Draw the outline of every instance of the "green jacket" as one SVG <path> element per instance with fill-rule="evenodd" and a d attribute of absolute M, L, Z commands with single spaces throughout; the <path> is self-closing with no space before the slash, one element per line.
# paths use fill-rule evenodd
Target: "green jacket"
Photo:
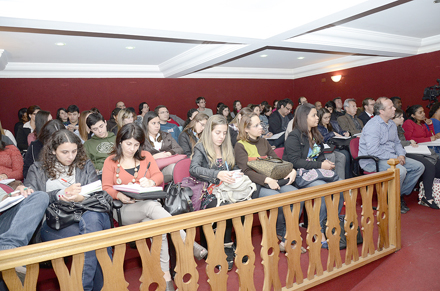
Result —
<path fill-rule="evenodd" d="M 113 132 L 108 132 L 108 136 L 105 138 L 100 138 L 94 135 L 84 143 L 84 147 L 89 158 L 93 163 L 96 170 L 101 171 L 105 160 L 110 154 L 114 148 L 116 137 Z"/>

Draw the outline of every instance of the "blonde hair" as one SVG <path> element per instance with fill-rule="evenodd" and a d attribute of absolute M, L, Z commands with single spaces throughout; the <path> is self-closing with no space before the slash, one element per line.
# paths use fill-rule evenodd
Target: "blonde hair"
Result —
<path fill-rule="evenodd" d="M 131 117 L 129 116 L 133 116 L 134 119 L 134 117 L 133 112 L 128 109 L 124 108 L 125 109 L 121 109 L 118 114 L 116 119 L 118 127 L 118 130 L 121 129 L 124 124 L 123 125 L 123 120 L 129 118 Z"/>
<path fill-rule="evenodd" d="M 89 132 L 88 131 L 88 127 L 86 123 L 87 116 L 88 117 L 92 112 L 91 110 L 88 110 L 81 112 L 78 122 L 78 128 L 79 134 L 81 138 L 83 141 L 87 141 Z"/>
<path fill-rule="evenodd" d="M 198 143 L 202 144 L 208 157 L 211 166 L 215 165 L 216 159 L 216 155 L 213 141 L 212 140 L 212 132 L 217 125 L 226 125 L 227 130 L 225 139 L 221 145 L 220 148 L 223 162 L 228 164 L 229 169 L 232 169 L 235 165 L 235 160 L 234 153 L 232 145 L 230 138 L 229 127 L 227 121 L 225 117 L 220 115 L 212 115 L 208 120 L 205 128 L 202 134 Z"/>

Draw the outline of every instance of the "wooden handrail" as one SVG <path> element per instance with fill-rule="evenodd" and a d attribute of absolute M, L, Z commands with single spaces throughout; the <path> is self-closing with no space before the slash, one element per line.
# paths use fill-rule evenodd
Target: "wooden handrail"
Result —
<path fill-rule="evenodd" d="M 263 230 L 263 249 L 268 249 L 277 244 L 274 226 L 274 220 L 278 207 L 284 207 L 285 216 L 291 215 L 289 205 L 294 205 L 295 213 L 298 212 L 299 203 L 305 201 L 308 213 L 312 210 L 310 201 L 314 200 L 316 205 L 320 205 L 322 196 L 343 193 L 347 203 L 347 211 L 353 213 L 355 207 L 355 202 L 349 202 L 352 188 L 356 197 L 359 188 L 364 202 L 371 198 L 372 190 L 366 191 L 366 187 L 375 185 L 380 195 L 378 214 L 385 210 L 387 215 L 382 222 L 380 238 L 385 246 L 383 253 L 377 254 L 370 244 L 364 243 L 363 258 L 354 257 L 354 261 L 359 261 L 351 267 L 342 266 L 333 247 L 331 253 L 331 260 L 336 262 L 336 270 L 331 267 L 323 272 L 318 269 L 318 277 L 324 276 L 328 280 L 337 274 L 341 274 L 370 261 L 392 252 L 400 248 L 400 200 L 398 196 L 399 186 L 399 170 L 395 167 L 397 160 L 390 160 L 391 169 L 387 171 L 331 183 L 281 194 L 172 217 L 145 222 L 78 236 L 17 248 L 12 250 L 0 251 L 0 271 L 9 270 L 17 266 L 30 265 L 49 260 L 54 260 L 72 255 L 76 256 L 88 251 L 95 250 L 103 251 L 108 246 L 120 246 L 131 241 L 137 241 L 138 247 L 144 249 L 148 247 L 142 244 L 142 240 L 149 237 L 157 238 L 164 233 L 171 233 L 177 249 L 182 256 L 186 253 L 180 248 L 190 248 L 195 233 L 194 228 L 202 225 L 208 233 L 212 222 L 219 222 L 218 225 L 222 225 L 222 221 L 233 219 L 237 234 L 237 239 L 241 240 L 240 244 L 249 244 L 250 227 L 253 213 L 259 213 L 260 220 Z M 333 208 L 338 204 L 326 199 L 329 216 L 328 223 L 329 228 L 339 227 Z M 287 236 L 301 240 L 296 230 L 297 226 L 293 225 L 289 222 L 287 226 Z M 314 279 L 314 273 L 309 273 L 306 280 L 298 280 L 309 287 L 316 285 L 318 280 Z M 178 231 L 185 228 L 188 234 L 186 243 L 180 245 Z M 315 225 L 313 229 L 309 226 L 308 233 L 320 237 L 319 227 Z M 321 249 L 309 242 L 310 252 L 317 253 Z M 293 284 L 293 277 L 290 277 L 287 290 L 291 288 L 297 288 L 298 282 Z M 277 262 L 278 252 L 274 252 L 275 257 L 267 257 L 262 255 L 262 259 L 269 260 L 276 259 L 273 263 Z M 289 251 L 286 256 L 299 256 L 298 250 Z M 279 282 L 275 278 L 273 282 L 275 290 L 280 290 Z M 238 248 L 237 253 L 248 255 L 247 250 Z M 242 216 L 246 217 L 245 226 L 240 227 Z M 311 221 L 319 221 L 316 215 L 311 214 Z M 330 238 L 328 243 L 334 245 L 337 238 Z M 208 244 L 213 242 L 215 235 L 211 234 Z M 184 290 L 193 290 L 189 286 L 181 285 Z M 99 256 L 97 251 L 97 257 L 104 260 L 105 254 Z M 251 272 L 248 267 L 244 267 L 243 271 Z M 372 213 L 364 213 L 365 218 Z M 217 258 L 212 262 L 217 262 L 222 258 Z M 266 211 L 271 210 L 268 218 Z M 353 246 L 346 251 L 353 251 Z M 351 218 L 356 219 L 355 212 Z M 379 244 L 378 250 L 384 246 Z M 271 274 L 272 281 L 275 275 Z M 353 234 L 348 233 L 347 238 Z M 382 227 L 385 222 L 387 227 Z M 321 260 L 315 259 L 315 263 Z"/>

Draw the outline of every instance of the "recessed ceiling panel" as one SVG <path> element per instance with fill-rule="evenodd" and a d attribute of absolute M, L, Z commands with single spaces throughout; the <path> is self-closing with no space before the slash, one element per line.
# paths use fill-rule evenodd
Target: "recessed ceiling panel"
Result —
<path fill-rule="evenodd" d="M 17 62 L 50 63 L 115 64 L 142 65 L 157 65 L 198 45 L 197 43 L 186 43 L 155 41 L 111 38 L 78 36 L 71 36 L 50 34 L 28 33 L 0 31 L 0 48 L 5 49 L 8 53 L 8 62 Z M 63 46 L 55 45 L 62 42 Z"/>
<path fill-rule="evenodd" d="M 440 34 L 440 3 L 436 4 L 433 0 L 419 0 L 415 1 L 411 1 L 392 8 L 346 23 L 342 25 L 347 27 L 373 31 L 378 32 L 420 38 L 425 38 Z"/>
<path fill-rule="evenodd" d="M 318 63 L 332 60 L 347 56 L 346 55 L 304 52 L 299 51 L 281 50 L 268 49 L 231 61 L 220 66 L 225 67 L 234 67 L 257 68 L 266 68 L 289 69 L 294 69 Z"/>

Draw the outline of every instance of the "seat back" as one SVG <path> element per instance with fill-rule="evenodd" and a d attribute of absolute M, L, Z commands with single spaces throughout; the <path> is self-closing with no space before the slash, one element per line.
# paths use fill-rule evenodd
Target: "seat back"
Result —
<path fill-rule="evenodd" d="M 190 158 L 186 158 L 181 160 L 176 163 L 173 172 L 173 179 L 174 183 L 181 183 L 183 179 L 183 178 L 191 176 L 190 175 L 189 170 L 191 162 L 191 160 Z"/>
<path fill-rule="evenodd" d="M 353 159 L 356 159 L 358 157 L 359 149 L 359 144 L 360 138 L 353 138 L 350 142 L 350 153 Z"/>
<path fill-rule="evenodd" d="M 282 159 L 284 151 L 284 147 L 282 147 L 274 149 L 274 151 L 280 159 Z"/>

